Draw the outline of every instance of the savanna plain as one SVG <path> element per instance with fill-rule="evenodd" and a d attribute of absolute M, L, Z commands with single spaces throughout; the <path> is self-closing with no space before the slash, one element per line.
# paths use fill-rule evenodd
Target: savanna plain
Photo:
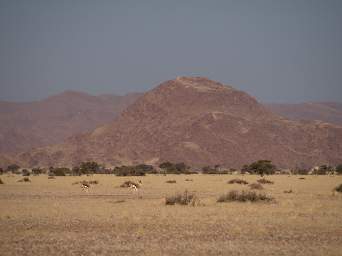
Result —
<path fill-rule="evenodd" d="M 70 176 L 50 178 L 46 175 L 30 176 L 31 182 L 17 182 L 22 176 L 4 174 L 1 178 L 4 184 L 0 185 L 0 255 L 194 255 L 342 255 L 342 193 L 334 193 L 333 189 L 342 182 L 342 176 L 319 176 L 275 175 L 265 177 L 275 183 L 262 185 L 264 189 L 257 191 L 275 199 L 269 202 L 216 202 L 221 195 L 232 190 L 252 190 L 247 184 L 228 184 L 229 179 L 243 179 L 249 183 L 255 183 L 261 177 L 254 175 L 149 175 L 142 177 L 117 177 L 112 175 Z M 186 191 L 196 194 L 199 201 L 195 206 L 185 205 L 165 205 L 165 197 Z M 142 183 L 139 191 L 119 186 L 129 180 Z M 96 180 L 99 184 L 92 184 L 87 192 L 76 182 L 84 180 L 92 181 Z M 176 182 L 167 183 L 168 179 Z"/>

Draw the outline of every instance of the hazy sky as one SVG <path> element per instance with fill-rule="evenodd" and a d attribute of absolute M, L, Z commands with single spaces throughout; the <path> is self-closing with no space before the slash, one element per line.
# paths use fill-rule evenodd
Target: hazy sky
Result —
<path fill-rule="evenodd" d="M 166 80 L 172 79 L 179 75 L 192 76 L 204 76 L 228 84 L 245 91 L 263 101 L 293 102 L 311 100 L 335 100 L 342 101 L 342 1 L 318 0 L 297 0 L 203 1 L 168 0 L 145 1 L 141 0 L 132 1 L 40 0 L 0 0 L 0 100 L 17 100 L 17 101 L 38 99 L 67 90 L 79 90 L 94 94 L 109 93 L 123 94 L 134 91 L 145 91 Z"/>

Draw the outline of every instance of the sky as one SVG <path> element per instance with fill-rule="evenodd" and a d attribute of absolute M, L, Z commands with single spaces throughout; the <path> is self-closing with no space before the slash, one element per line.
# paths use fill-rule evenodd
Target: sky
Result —
<path fill-rule="evenodd" d="M 121 94 L 146 91 L 165 81 L 181 76 L 204 76 L 247 92 L 261 101 L 268 102 L 335 101 L 342 101 L 342 0 L 287 0 L 191 1 L 182 0 L 164 1 L 99 0 L 95 1 L 79 0 L 0 0 L 0 100 L 17 101 L 29 101 L 39 99 L 68 90 L 82 91 L 97 95 L 107 93 Z"/>

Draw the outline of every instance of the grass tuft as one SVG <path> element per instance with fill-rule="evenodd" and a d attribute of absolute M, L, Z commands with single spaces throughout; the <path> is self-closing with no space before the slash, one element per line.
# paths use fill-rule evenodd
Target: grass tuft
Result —
<path fill-rule="evenodd" d="M 231 184 L 244 184 L 244 185 L 248 184 L 248 182 L 242 179 L 233 179 L 229 181 L 226 183 Z"/>
<path fill-rule="evenodd" d="M 176 183 L 176 180 L 167 180 L 166 183 Z"/>
<path fill-rule="evenodd" d="M 165 200 L 165 204 L 168 205 L 173 205 L 177 204 L 182 205 L 188 205 L 195 206 L 200 204 L 200 200 L 199 199 L 194 193 L 190 193 L 186 190 L 183 194 L 178 194 L 166 197 Z"/>
<path fill-rule="evenodd" d="M 265 184 L 274 184 L 274 182 L 266 179 L 264 178 L 257 180 L 258 183 Z"/>
<path fill-rule="evenodd" d="M 248 186 L 252 189 L 259 190 L 260 190 L 264 189 L 262 185 L 259 183 L 253 183 Z"/>
<path fill-rule="evenodd" d="M 17 181 L 18 182 L 31 182 L 31 180 L 27 177 L 24 178 Z"/>
<path fill-rule="evenodd" d="M 241 192 L 233 190 L 234 191 L 231 191 L 226 194 L 221 195 L 218 199 L 217 202 L 229 202 L 233 201 L 244 202 L 259 202 L 257 201 L 269 202 L 273 200 L 273 198 L 264 194 L 259 194 L 253 191 L 241 191 Z"/>

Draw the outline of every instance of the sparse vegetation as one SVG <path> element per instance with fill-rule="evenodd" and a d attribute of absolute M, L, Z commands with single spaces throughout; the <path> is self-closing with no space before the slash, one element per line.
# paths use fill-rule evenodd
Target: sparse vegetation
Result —
<path fill-rule="evenodd" d="M 273 163 L 269 160 L 260 160 L 258 161 L 253 163 L 249 165 L 244 165 L 242 169 L 242 173 L 243 173 L 247 172 L 251 174 L 268 175 L 274 174 L 276 170 L 276 166 L 272 164 Z"/>
<path fill-rule="evenodd" d="M 193 193 L 190 193 L 186 190 L 184 193 L 180 194 L 180 193 L 175 195 L 166 197 L 165 200 L 165 204 L 168 205 L 173 205 L 177 204 L 182 205 L 189 205 L 194 206 L 199 205 L 200 202 L 198 197 Z"/>
<path fill-rule="evenodd" d="M 258 183 L 263 184 L 274 184 L 274 182 L 266 179 L 264 178 L 257 180 Z"/>
<path fill-rule="evenodd" d="M 258 190 L 262 190 L 263 188 L 263 186 L 259 183 L 253 183 L 248 186 L 252 189 Z"/>
<path fill-rule="evenodd" d="M 176 183 L 176 180 L 167 180 L 166 183 Z"/>
<path fill-rule="evenodd" d="M 217 202 L 229 202 L 233 201 L 244 202 L 256 202 L 261 201 L 268 202 L 273 200 L 273 198 L 264 194 L 259 194 L 253 191 L 241 191 L 241 192 L 233 190 L 234 191 L 231 191 L 226 194 L 222 195 L 218 198 Z"/>
<path fill-rule="evenodd" d="M 295 169 L 291 171 L 292 174 L 297 175 L 307 175 L 309 174 L 309 170 L 307 169 L 302 168 L 300 169 Z"/>
<path fill-rule="evenodd" d="M 249 183 L 248 182 L 242 179 L 240 179 L 236 178 L 238 179 L 233 179 L 227 182 L 229 184 L 241 184 L 245 185 Z"/>
<path fill-rule="evenodd" d="M 51 176 L 66 176 L 66 174 L 70 174 L 71 172 L 72 171 L 68 168 L 63 167 L 59 168 L 51 168 L 49 174 Z"/>

